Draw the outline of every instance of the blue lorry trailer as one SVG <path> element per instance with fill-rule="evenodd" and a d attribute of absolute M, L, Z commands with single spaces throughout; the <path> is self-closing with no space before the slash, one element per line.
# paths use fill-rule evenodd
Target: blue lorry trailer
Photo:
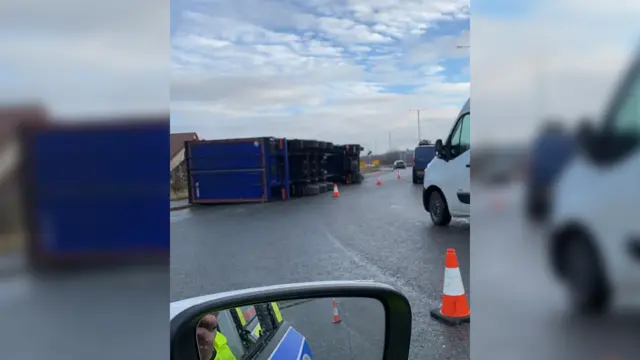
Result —
<path fill-rule="evenodd" d="M 83 123 L 55 123 L 22 127 L 20 134 L 20 142 L 23 161 L 20 182 L 23 193 L 25 224 L 30 230 L 26 245 L 29 263 L 35 269 L 46 271 L 72 267 L 101 266 L 144 262 L 165 264 L 170 246 L 166 207 L 168 202 L 167 185 L 169 180 L 166 157 L 156 155 L 169 152 L 167 137 L 169 122 L 165 115 L 155 118 L 133 118 L 128 121 L 88 120 Z"/>
<path fill-rule="evenodd" d="M 314 195 L 330 191 L 333 182 L 344 183 L 354 183 L 353 179 L 360 178 L 359 169 L 359 153 L 362 148 L 358 145 L 337 146 L 332 143 L 314 140 L 289 139 L 269 137 L 213 140 L 197 140 L 185 142 L 185 158 L 187 169 L 189 202 L 193 204 L 209 204 L 259 202 L 286 200 L 295 197 Z M 344 164 L 356 162 L 356 170 Z"/>
<path fill-rule="evenodd" d="M 188 193 L 190 203 L 199 204 L 254 202 L 264 202 L 279 198 L 285 200 L 289 198 L 289 166 L 287 154 L 287 140 L 268 137 L 255 138 L 192 141 L 185 142 L 185 159 L 187 163 Z"/>

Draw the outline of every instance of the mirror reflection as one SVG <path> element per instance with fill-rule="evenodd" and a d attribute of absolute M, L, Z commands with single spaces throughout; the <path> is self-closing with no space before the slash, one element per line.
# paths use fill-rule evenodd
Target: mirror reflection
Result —
<path fill-rule="evenodd" d="M 321 360 L 326 359 L 382 359 L 384 346 L 385 326 L 385 312 L 381 302 L 367 298 L 319 298 L 288 301 L 282 301 L 244 306 L 206 314 L 200 319 L 195 333 L 200 360 L 289 359 Z"/>

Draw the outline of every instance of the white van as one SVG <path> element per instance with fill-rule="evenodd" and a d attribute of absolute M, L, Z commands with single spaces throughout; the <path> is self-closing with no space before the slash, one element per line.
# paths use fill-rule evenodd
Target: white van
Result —
<path fill-rule="evenodd" d="M 430 213 L 430 217 L 436 226 L 445 226 L 449 224 L 452 217 L 470 217 L 470 99 L 468 99 L 459 114 L 456 121 L 445 142 L 440 139 L 436 140 L 436 155 L 426 168 L 424 175 L 423 204 L 426 211 Z"/>
<path fill-rule="evenodd" d="M 579 151 L 558 179 L 552 194 L 553 207 L 550 216 L 549 251 L 552 268 L 567 288 L 572 302 L 572 308 L 582 313 L 601 313 L 614 308 L 640 308 L 640 57 L 638 57 L 611 101 L 601 124 L 595 126 L 584 123 L 578 136 Z"/>

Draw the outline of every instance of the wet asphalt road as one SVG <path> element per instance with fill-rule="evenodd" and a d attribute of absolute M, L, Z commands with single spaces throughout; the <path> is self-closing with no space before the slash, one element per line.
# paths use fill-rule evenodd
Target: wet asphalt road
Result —
<path fill-rule="evenodd" d="M 315 360 L 354 359 L 382 359 L 385 332 L 384 311 L 381 303 L 374 299 L 354 298 L 337 298 L 336 300 L 340 322 L 336 324 L 333 323 L 333 316 L 332 299 L 317 299 L 287 308 L 283 308 L 282 313 L 284 320 L 306 337 Z"/>
<path fill-rule="evenodd" d="M 473 266 L 472 279 L 474 294 L 472 329 L 473 334 L 472 357 L 479 359 L 560 359 L 575 360 L 637 359 L 640 348 L 637 340 L 640 333 L 640 316 L 636 314 L 625 314 L 615 313 L 600 319 L 577 318 L 568 308 L 564 290 L 550 272 L 544 240 L 544 229 L 527 222 L 523 215 L 523 185 L 515 184 L 511 186 L 494 189 L 472 186 L 472 191 L 476 194 L 472 211 L 474 222 L 472 237 Z"/>
<path fill-rule="evenodd" d="M 169 341 L 158 341 L 169 337 L 168 308 L 166 300 L 169 288 L 167 280 L 168 272 L 165 266 L 147 268 L 141 267 L 104 271 L 68 273 L 64 275 L 36 278 L 25 272 L 13 272 L 0 278 L 0 354 L 2 359 L 26 360 L 37 359 L 85 359 L 100 360 L 123 359 L 168 359 Z"/>
<path fill-rule="evenodd" d="M 340 187 L 341 196 L 335 199 L 328 193 L 317 196 L 276 203 L 196 208 L 171 212 L 171 301 L 205 294 L 251 287 L 296 282 L 330 280 L 374 280 L 392 285 L 404 293 L 410 300 L 413 312 L 411 359 L 469 359 L 469 325 L 453 328 L 442 325 L 429 317 L 429 310 L 439 307 L 443 281 L 445 250 L 450 247 L 455 248 L 459 258 L 464 283 L 469 296 L 469 221 L 454 221 L 449 228 L 434 228 L 421 204 L 421 185 L 411 184 L 411 169 L 405 169 L 399 181 L 393 172 L 382 172 L 382 186 L 376 186 L 375 175 L 367 175 L 364 184 Z"/>

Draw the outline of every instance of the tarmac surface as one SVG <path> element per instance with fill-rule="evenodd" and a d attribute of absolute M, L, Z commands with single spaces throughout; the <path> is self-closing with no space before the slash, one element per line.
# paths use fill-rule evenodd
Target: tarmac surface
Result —
<path fill-rule="evenodd" d="M 472 187 L 474 193 L 472 245 L 474 270 L 469 278 L 469 222 L 459 221 L 444 229 L 434 229 L 420 204 L 420 186 L 411 184 L 408 170 L 399 181 L 392 172 L 382 175 L 383 186 L 375 186 L 375 175 L 368 175 L 365 184 L 341 187 L 341 198 L 333 199 L 329 193 L 284 203 L 196 208 L 171 212 L 172 223 L 171 300 L 228 290 L 262 285 L 315 280 L 369 279 L 393 285 L 408 296 L 414 311 L 411 359 L 469 359 L 469 326 L 473 331 L 472 353 L 475 359 L 562 359 L 573 360 L 636 359 L 640 349 L 637 337 L 640 322 L 636 314 L 616 314 L 600 319 L 579 319 L 572 316 L 563 296 L 563 291 L 549 274 L 542 229 L 530 226 L 522 216 L 522 189 L 516 186 L 493 189 Z M 22 271 L 18 257 L 2 258 L 0 263 L 8 269 L 0 272 L 0 348 L 4 357 L 18 360 L 55 357 L 104 359 L 129 358 L 134 353 L 146 358 L 166 358 L 169 344 L 160 340 L 168 338 L 167 315 L 168 272 L 160 268 L 88 273 L 39 280 Z M 352 306 L 353 299 L 337 299 L 342 325 L 332 324 L 330 303 L 320 301 L 283 310 L 283 316 L 314 343 L 317 357 L 325 352 L 338 358 L 348 358 L 345 353 L 376 357 L 361 348 L 380 342 L 379 308 L 372 306 Z M 466 289 L 470 295 L 469 281 L 473 282 L 472 324 L 456 328 L 445 327 L 429 317 L 429 310 L 439 305 L 444 265 L 444 252 L 448 246 L 456 248 Z"/>
<path fill-rule="evenodd" d="M 518 183 L 493 189 L 472 186 L 472 192 L 476 194 L 472 210 L 473 226 L 471 245 L 473 270 L 471 276 L 474 292 L 471 327 L 473 338 L 471 350 L 474 359 L 515 359 L 526 360 L 549 359 L 586 360 L 612 360 L 637 359 L 640 352 L 640 345 L 637 340 L 640 333 L 640 316 L 636 313 L 615 313 L 599 318 L 581 318 L 576 316 L 568 306 L 563 288 L 557 281 L 550 271 L 543 227 L 531 224 L 524 218 L 523 186 Z"/>
<path fill-rule="evenodd" d="M 411 168 L 401 171 L 401 179 L 397 179 L 395 172 L 381 171 L 382 186 L 376 186 L 376 174 L 366 174 L 364 184 L 339 187 L 341 197 L 333 199 L 330 193 L 283 202 L 190 208 L 171 212 L 171 301 L 207 294 L 259 286 L 310 281 L 337 280 L 373 280 L 394 286 L 409 298 L 413 313 L 411 359 L 469 359 L 469 324 L 451 328 L 430 318 L 429 311 L 440 306 L 443 283 L 445 251 L 453 247 L 457 252 L 464 284 L 471 302 L 469 283 L 469 220 L 454 220 L 448 228 L 435 228 L 423 208 L 421 199 L 422 185 L 411 184 Z M 377 337 L 356 324 L 365 324 L 380 314 L 370 311 L 362 311 L 350 317 L 357 335 L 350 337 L 375 342 Z M 333 343 L 335 334 L 328 329 L 325 335 L 313 330 L 315 342 Z M 297 316 L 290 320 L 303 328 L 305 320 Z M 331 309 L 324 316 L 330 329 Z M 336 341 L 345 342 L 344 336 Z"/>
<path fill-rule="evenodd" d="M 385 330 L 384 309 L 377 300 L 362 298 L 336 298 L 340 323 L 333 323 L 333 316 L 332 299 L 316 299 L 282 310 L 283 317 L 295 329 L 305 336 L 310 345 L 314 360 L 353 359 L 381 359 L 383 354 Z"/>

